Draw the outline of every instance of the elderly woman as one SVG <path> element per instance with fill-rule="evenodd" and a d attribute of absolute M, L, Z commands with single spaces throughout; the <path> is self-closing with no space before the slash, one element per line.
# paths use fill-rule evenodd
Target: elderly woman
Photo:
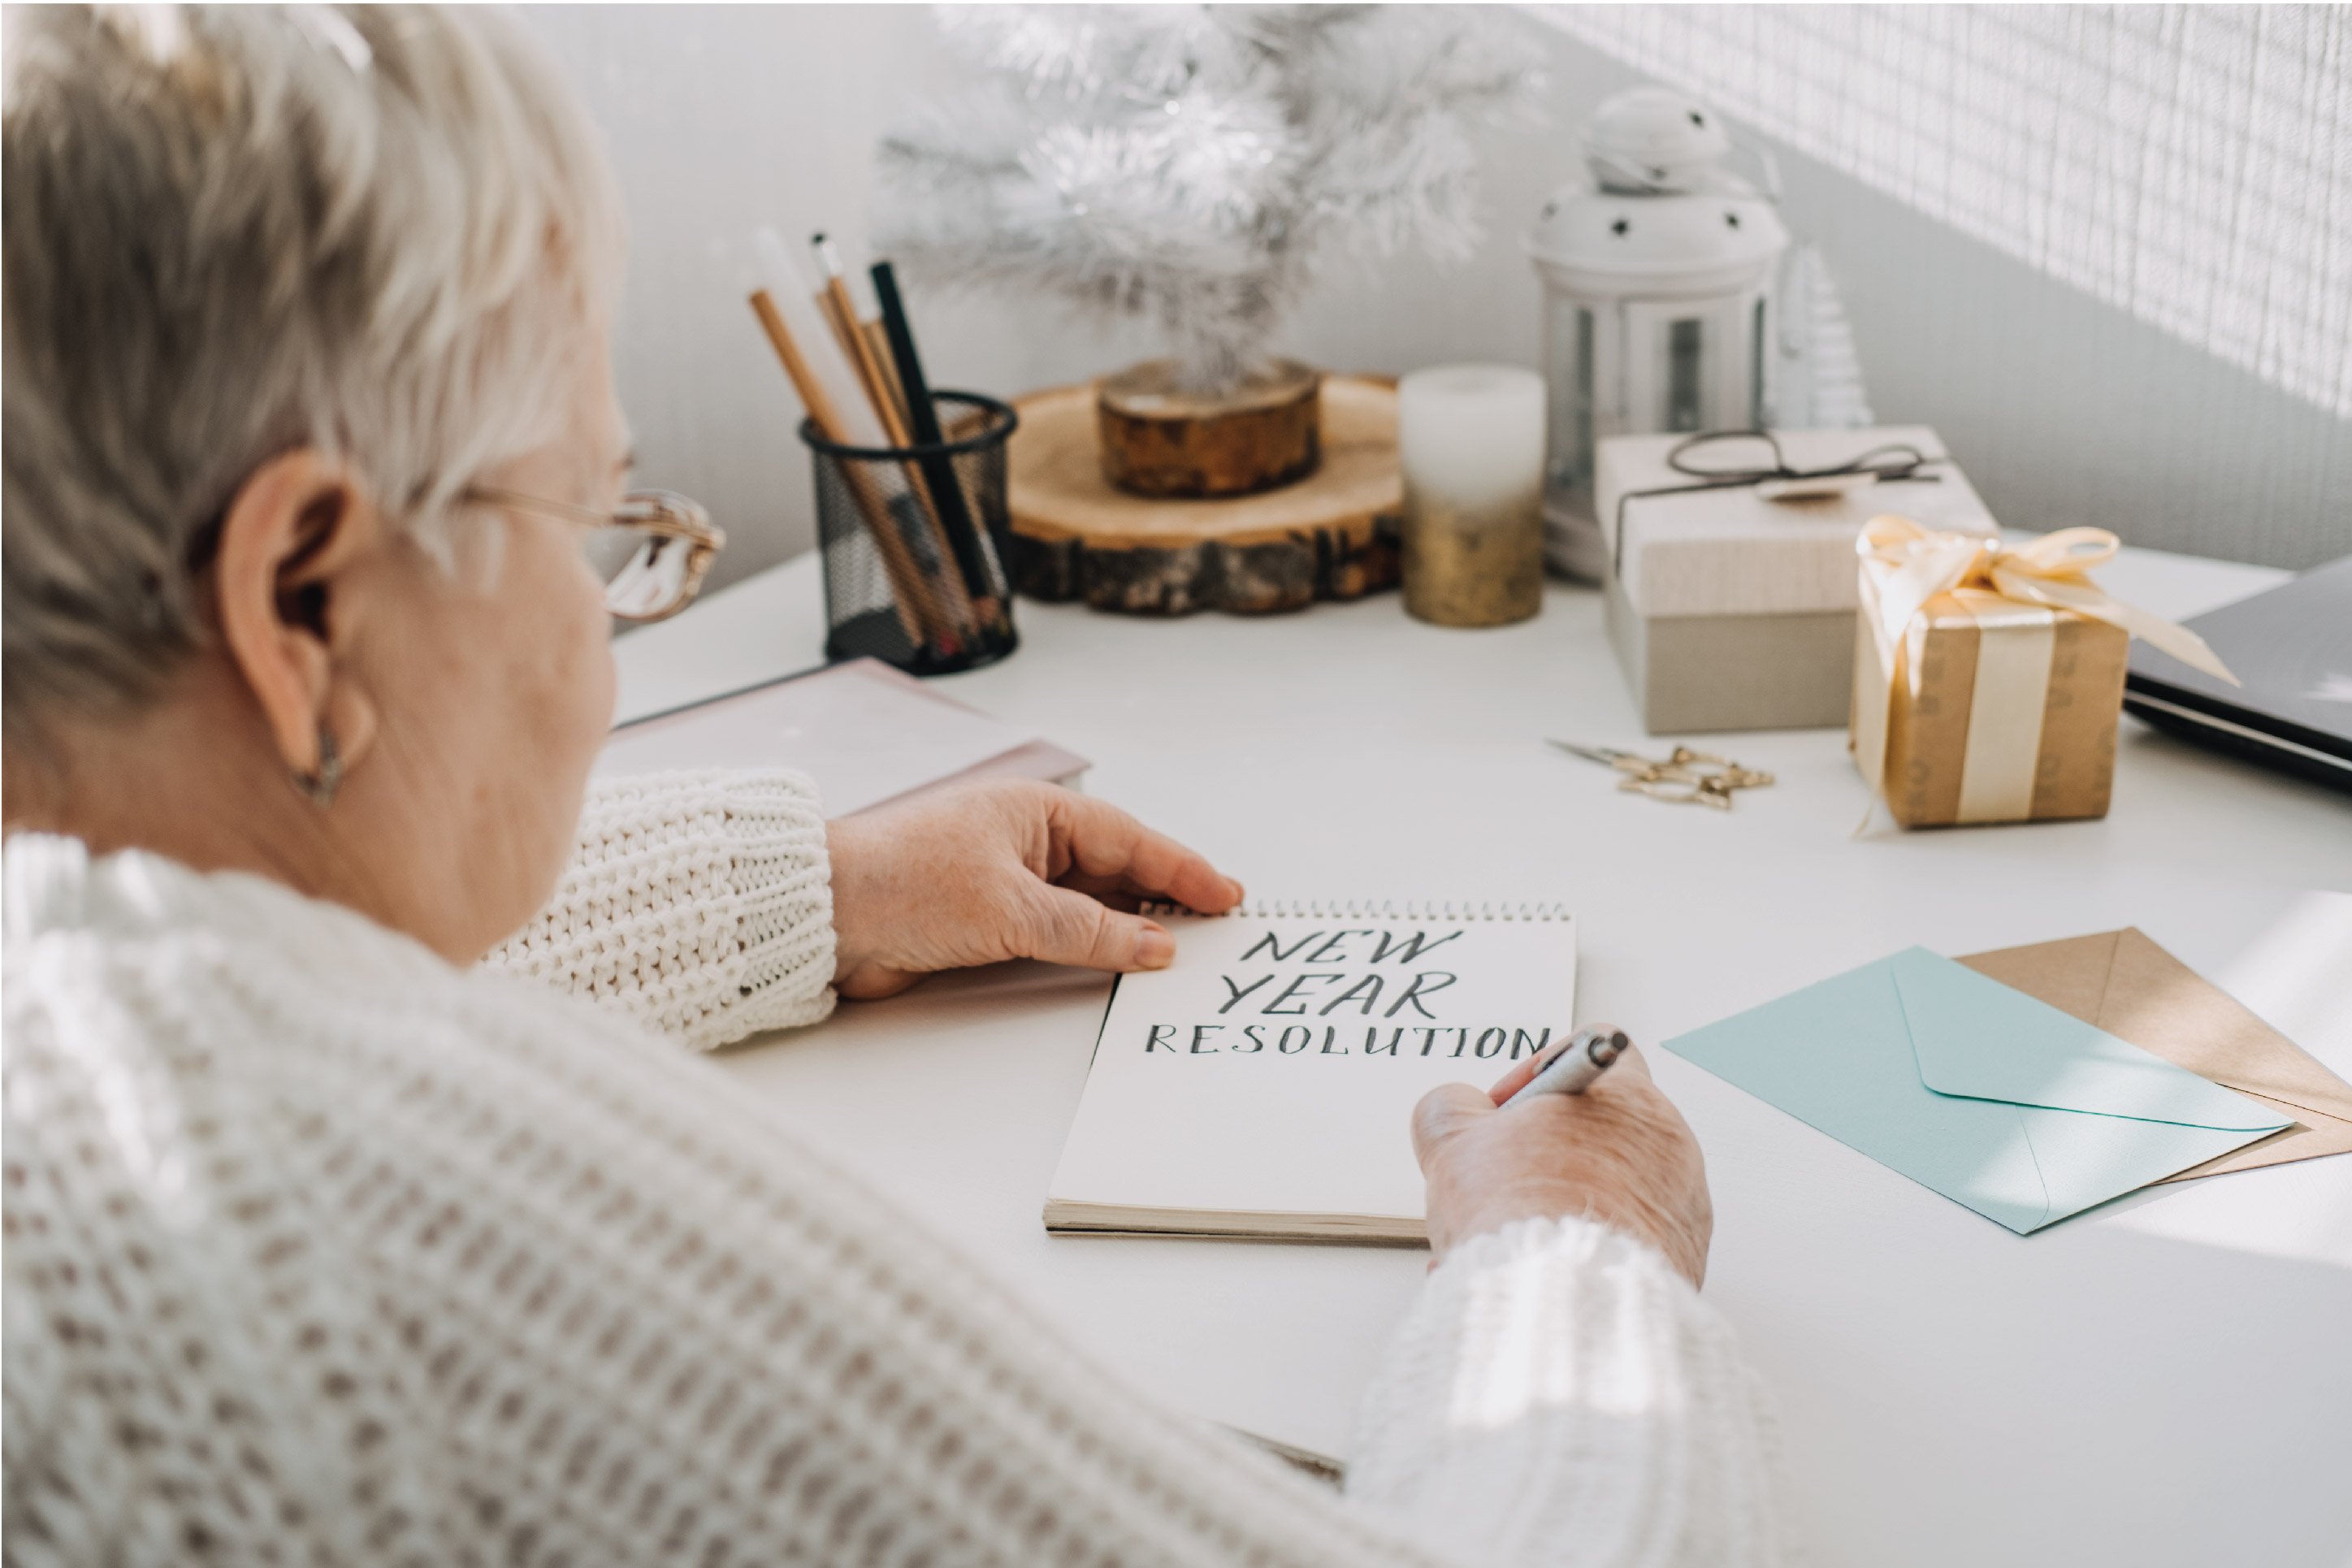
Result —
<path fill-rule="evenodd" d="M 587 790 L 613 701 L 607 607 L 657 614 L 691 595 L 706 543 L 684 502 L 623 496 L 631 458 L 608 368 L 618 228 L 607 178 L 566 92 L 496 16 L 361 9 L 12 10 L 5 131 L 5 1479 L 10 1562 L 1073 1562 L 1766 1563 L 1783 1554 L 1767 1417 L 1729 1332 L 1696 1293 L 1710 1222 L 1696 1145 L 1636 1062 L 1586 1096 L 1509 1107 L 1469 1087 L 1432 1096 L 1413 1130 L 1428 1176 L 1433 1269 L 1370 1394 L 1343 1493 L 1138 1400 L 954 1252 L 747 1111 L 691 1047 L 824 1018 L 835 995 L 881 995 L 938 969 L 1025 955 L 1118 970 L 1168 963 L 1168 933 L 1118 907 L 1144 893 L 1215 911 L 1240 890 L 1200 858 L 1104 805 L 1041 786 L 990 788 L 830 825 L 796 776 L 668 776 Z"/>

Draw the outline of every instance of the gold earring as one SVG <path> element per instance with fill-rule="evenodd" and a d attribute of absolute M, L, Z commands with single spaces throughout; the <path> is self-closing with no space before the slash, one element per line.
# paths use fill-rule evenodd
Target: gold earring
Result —
<path fill-rule="evenodd" d="M 332 731 L 322 721 L 319 731 L 319 763 L 315 772 L 307 773 L 298 770 L 291 773 L 294 784 L 313 805 L 322 810 L 331 805 L 342 781 L 343 766 Z"/>

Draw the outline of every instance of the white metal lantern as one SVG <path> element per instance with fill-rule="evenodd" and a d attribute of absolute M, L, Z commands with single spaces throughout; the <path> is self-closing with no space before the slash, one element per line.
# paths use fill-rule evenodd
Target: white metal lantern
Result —
<path fill-rule="evenodd" d="M 1764 420 L 1771 284 L 1790 238 L 1769 198 L 1725 167 L 1734 144 L 1711 110 L 1667 88 L 1645 87 L 1617 94 L 1601 104 L 1582 134 L 1588 173 L 1553 192 L 1527 243 L 1546 290 L 1545 361 L 1549 405 L 1545 501 L 1548 559 L 1556 571 L 1593 581 L 1601 577 L 1606 555 L 1592 510 L 1595 441 L 1612 434 L 1757 428 Z"/>

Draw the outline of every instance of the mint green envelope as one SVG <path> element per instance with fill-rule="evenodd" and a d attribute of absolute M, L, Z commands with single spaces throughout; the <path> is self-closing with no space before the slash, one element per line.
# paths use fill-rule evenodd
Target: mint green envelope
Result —
<path fill-rule="evenodd" d="M 2033 998 L 1916 946 L 1666 1042 L 1665 1047 L 1910 1178 L 2022 1235 L 2291 1126 L 2267 1109 Z"/>

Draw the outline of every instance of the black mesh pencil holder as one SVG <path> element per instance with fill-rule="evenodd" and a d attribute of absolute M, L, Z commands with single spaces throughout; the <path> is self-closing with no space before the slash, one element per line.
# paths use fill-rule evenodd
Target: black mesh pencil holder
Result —
<path fill-rule="evenodd" d="M 828 659 L 871 656 L 919 676 L 949 673 L 992 663 L 1018 647 L 1003 561 L 1009 547 L 1006 444 L 1018 421 L 1013 407 L 970 392 L 938 391 L 932 400 L 944 440 L 898 450 L 850 447 L 827 439 L 806 419 L 799 433 L 812 453 L 828 619 Z"/>

